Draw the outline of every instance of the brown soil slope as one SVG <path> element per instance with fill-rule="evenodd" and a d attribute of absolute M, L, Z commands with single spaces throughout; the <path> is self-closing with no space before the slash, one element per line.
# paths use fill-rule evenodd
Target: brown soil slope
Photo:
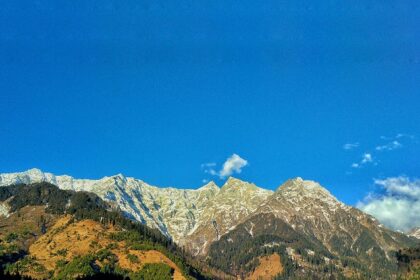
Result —
<path fill-rule="evenodd" d="M 273 254 L 268 256 L 264 256 L 259 258 L 259 263 L 260 263 L 256 269 L 245 279 L 249 280 L 269 280 L 271 279 L 278 274 L 283 272 L 283 267 L 282 265 L 280 256 L 276 253 Z"/>
<path fill-rule="evenodd" d="M 118 257 L 118 265 L 122 268 L 134 271 L 139 271 L 146 263 L 165 263 L 174 269 L 174 279 L 185 279 L 180 269 L 167 257 L 161 252 L 154 250 L 142 251 L 144 250 L 129 250 L 124 241 L 118 242 L 109 238 L 110 234 L 119 230 L 111 225 L 105 226 L 93 220 L 85 220 L 74 222 L 72 216 L 68 215 L 58 220 L 54 226 L 50 228 L 46 234 L 42 236 L 34 243 L 29 248 L 30 255 L 36 258 L 37 262 L 45 266 L 47 270 L 54 270 L 57 261 L 62 260 L 70 261 L 76 256 L 81 256 L 96 252 L 107 247 Z M 133 255 L 137 256 L 136 261 L 129 261 L 129 255 Z"/>

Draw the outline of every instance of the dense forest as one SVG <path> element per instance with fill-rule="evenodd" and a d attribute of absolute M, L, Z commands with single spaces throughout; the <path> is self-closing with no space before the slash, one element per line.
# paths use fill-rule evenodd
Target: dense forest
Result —
<path fill-rule="evenodd" d="M 420 244 L 411 248 L 405 248 L 400 250 L 396 253 L 396 257 L 398 261 L 398 264 L 400 269 L 401 275 L 399 279 L 416 280 L 420 280 Z"/>

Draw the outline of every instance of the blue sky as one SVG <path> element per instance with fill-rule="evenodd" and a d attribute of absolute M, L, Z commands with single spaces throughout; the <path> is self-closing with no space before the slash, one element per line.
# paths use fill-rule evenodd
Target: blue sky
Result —
<path fill-rule="evenodd" d="M 341 200 L 354 205 L 375 188 L 374 179 L 401 176 L 418 179 L 420 172 L 420 78 L 420 11 L 416 1 L 364 1 L 357 1 L 251 1 L 178 1 L 171 3 L 155 1 L 39 1 L 35 2 L 5 1 L 0 10 L 1 35 L 0 40 L 0 172 L 22 171 L 34 167 L 54 173 L 86 178 L 95 178 L 118 173 L 136 177 L 155 185 L 197 188 L 204 178 L 223 184 L 218 175 L 226 159 L 234 154 L 247 161 L 240 174 L 232 174 L 266 188 L 275 189 L 288 178 L 298 176 L 319 181 Z M 376 151 L 377 146 L 392 145 L 395 140 L 401 145 Z M 342 145 L 354 143 L 358 146 L 345 150 Z M 215 163 L 210 174 L 205 163 Z"/>

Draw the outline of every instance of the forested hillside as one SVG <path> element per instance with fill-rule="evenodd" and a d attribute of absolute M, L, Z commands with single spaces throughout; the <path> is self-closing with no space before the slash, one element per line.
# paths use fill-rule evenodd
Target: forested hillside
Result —
<path fill-rule="evenodd" d="M 400 270 L 400 277 L 398 277 L 402 280 L 420 280 L 420 244 L 411 248 L 404 248 L 398 251 L 396 255 L 398 263 Z"/>
<path fill-rule="evenodd" d="M 179 279 L 205 278 L 188 262 L 188 256 L 170 240 L 161 234 L 158 230 L 149 228 L 137 222 L 128 219 L 94 194 L 86 192 L 77 192 L 59 189 L 55 186 L 47 183 L 38 183 L 29 185 L 17 185 L 0 188 L 0 201 L 7 204 L 9 212 L 8 217 L 2 217 L 0 223 L 0 251 L 1 273 L 13 276 L 22 275 L 39 279 L 73 279 L 79 277 L 93 277 L 97 275 L 111 275 L 123 278 L 128 277 L 132 279 L 166 279 L 170 276 Z"/>

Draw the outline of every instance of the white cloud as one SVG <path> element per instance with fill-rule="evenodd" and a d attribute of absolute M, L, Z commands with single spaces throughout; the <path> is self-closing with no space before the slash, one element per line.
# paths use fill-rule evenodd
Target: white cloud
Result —
<path fill-rule="evenodd" d="M 248 161 L 242 158 L 238 155 L 234 154 L 226 160 L 221 171 L 219 172 L 219 176 L 222 178 L 232 175 L 234 173 L 241 173 L 243 166 L 244 168 L 247 164 L 248 166 Z"/>
<path fill-rule="evenodd" d="M 214 168 L 216 165 L 216 163 L 212 162 L 208 162 L 210 163 L 205 163 L 201 164 L 201 169 L 203 169 L 205 174 L 206 173 L 212 175 L 217 175 L 217 173 L 214 169 Z"/>
<path fill-rule="evenodd" d="M 203 168 L 203 169 L 208 167 L 212 167 L 216 166 L 216 163 L 212 162 L 208 162 L 210 163 L 205 163 L 201 164 L 201 168 Z"/>
<path fill-rule="evenodd" d="M 359 147 L 359 143 L 357 142 L 353 143 L 347 143 L 343 145 L 343 149 L 346 150 L 351 150 L 356 148 Z"/>
<path fill-rule="evenodd" d="M 413 135 L 402 133 L 398 133 L 396 136 L 397 139 L 402 138 L 416 139 L 415 138 L 415 136 Z"/>
<path fill-rule="evenodd" d="M 409 142 L 419 144 L 416 140 L 416 136 L 402 133 L 399 133 L 392 137 L 384 136 L 380 136 L 380 140 L 385 140 L 384 143 L 377 145 L 372 153 L 363 153 L 362 158 L 359 162 L 354 162 L 350 165 L 352 169 L 353 168 L 361 168 L 367 164 L 371 164 L 377 166 L 379 162 L 377 159 L 381 152 L 388 151 L 392 151 L 396 149 L 402 148 L 404 146 L 408 146 Z M 348 143 L 343 145 L 343 149 L 348 150 L 354 149 L 359 146 L 358 142 L 354 143 Z"/>
<path fill-rule="evenodd" d="M 391 151 L 395 149 L 403 147 L 402 146 L 402 144 L 396 140 L 393 141 L 384 145 L 377 146 L 375 149 L 378 151 L 385 151 L 383 150 Z"/>
<path fill-rule="evenodd" d="M 234 173 L 241 173 L 243 167 L 247 166 L 248 165 L 248 161 L 242 158 L 238 155 L 237 154 L 233 154 L 233 155 L 226 159 L 221 170 L 217 172 L 215 168 L 216 164 L 214 163 L 205 163 L 201 165 L 201 168 L 204 169 L 204 172 L 211 175 L 220 177 L 222 179 L 233 174 Z"/>
<path fill-rule="evenodd" d="M 412 142 L 416 140 L 416 137 L 413 135 L 403 133 L 399 133 L 394 136 L 395 137 L 389 137 L 383 136 L 379 137 L 383 140 L 385 140 L 389 142 L 383 145 L 379 145 L 374 148 L 378 151 L 391 151 L 395 149 L 403 147 L 404 142 L 408 144 L 408 142 Z"/>
<path fill-rule="evenodd" d="M 211 175 L 217 175 L 218 174 L 215 170 L 211 168 L 212 169 L 208 169 L 206 173 L 209 173 Z"/>
<path fill-rule="evenodd" d="M 380 136 L 380 139 L 385 140 L 401 139 L 402 138 L 414 139 L 417 138 L 413 135 L 404 133 L 399 133 L 394 136 L 388 137 L 390 136 Z"/>
<path fill-rule="evenodd" d="M 410 179 L 401 175 L 400 177 L 393 177 L 382 180 L 378 179 L 373 180 L 376 184 L 383 187 L 387 193 L 392 194 L 402 195 L 414 198 L 420 199 L 420 180 L 416 180 L 410 181 Z"/>
<path fill-rule="evenodd" d="M 217 172 L 212 168 L 207 168 L 204 170 L 204 174 L 205 173 L 212 175 L 217 175 Z"/>
<path fill-rule="evenodd" d="M 361 163 L 364 164 L 371 162 L 373 162 L 373 159 L 371 154 L 370 153 L 367 153 L 363 154 L 363 155 Z"/>
<path fill-rule="evenodd" d="M 381 187 L 381 192 L 370 194 L 363 201 L 358 203 L 357 207 L 366 212 L 374 216 L 382 223 L 395 230 L 407 231 L 417 226 L 420 226 L 420 180 L 416 179 L 411 180 L 407 177 L 402 176 L 398 177 L 393 177 L 380 180 L 378 179 L 374 180 L 375 184 Z"/>
<path fill-rule="evenodd" d="M 371 153 L 365 153 L 362 155 L 362 159 L 357 163 L 352 163 L 351 167 L 354 168 L 360 168 L 364 165 L 368 164 L 369 163 L 374 163 L 372 164 L 376 165 L 376 163 L 373 158 Z"/>

